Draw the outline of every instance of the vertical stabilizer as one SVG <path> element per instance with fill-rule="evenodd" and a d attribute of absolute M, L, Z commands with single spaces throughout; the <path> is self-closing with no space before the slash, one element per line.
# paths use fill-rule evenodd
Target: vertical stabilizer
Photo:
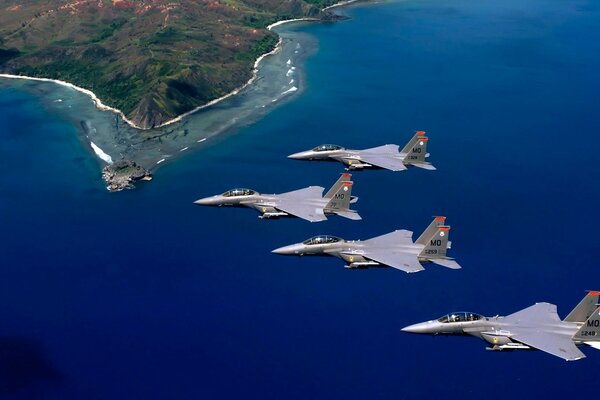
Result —
<path fill-rule="evenodd" d="M 446 217 L 440 216 L 436 216 L 431 223 L 420 236 L 415 243 L 425 245 L 432 236 L 436 234 L 438 227 L 444 225 Z"/>
<path fill-rule="evenodd" d="M 566 322 L 583 322 L 587 321 L 597 308 L 600 294 L 600 291 L 589 291 L 587 294 L 573 310 L 569 314 L 564 320 Z"/>
<path fill-rule="evenodd" d="M 428 139 L 425 135 L 425 131 L 418 131 L 413 137 L 401 151 L 401 153 L 405 154 L 403 161 L 404 164 L 421 163 L 426 163 L 425 159 L 427 154 L 427 147 Z"/>
<path fill-rule="evenodd" d="M 342 188 L 344 182 L 348 182 L 351 181 L 352 174 L 346 173 L 341 173 L 340 177 L 324 196 L 326 198 L 331 199 L 338 192 L 340 188 Z"/>
<path fill-rule="evenodd" d="M 573 340 L 577 341 L 588 342 L 600 342 L 600 307 L 598 307 L 592 314 L 583 324 L 577 333 L 574 335 Z"/>
<path fill-rule="evenodd" d="M 340 216 L 351 219 L 356 220 L 360 220 L 361 218 L 359 214 L 355 211 L 349 209 L 350 202 L 352 198 L 351 194 L 352 192 L 353 182 L 349 181 L 350 182 L 343 182 L 336 192 L 329 201 L 324 208 L 324 213 L 334 213 Z"/>
<path fill-rule="evenodd" d="M 335 193 L 334 193 L 325 207 L 326 211 L 348 210 L 351 198 L 353 182 L 349 181 L 350 182 L 342 182 L 342 183 Z"/>

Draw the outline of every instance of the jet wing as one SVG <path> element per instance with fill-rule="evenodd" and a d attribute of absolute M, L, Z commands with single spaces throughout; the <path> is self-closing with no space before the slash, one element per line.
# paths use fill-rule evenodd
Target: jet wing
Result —
<path fill-rule="evenodd" d="M 561 321 L 558 315 L 556 305 L 543 302 L 542 303 L 538 303 L 519 311 L 504 317 L 504 322 L 509 322 L 517 326 L 525 326 L 529 327 L 537 325 L 546 324 L 560 323 Z"/>
<path fill-rule="evenodd" d="M 357 155 L 359 156 L 360 160 L 374 166 L 395 171 L 401 171 L 407 169 L 399 155 L 399 145 L 386 145 L 359 151 Z"/>
<path fill-rule="evenodd" d="M 510 338 L 534 348 L 535 348 L 569 361 L 586 357 L 577 347 L 569 336 L 553 332 L 552 329 L 558 324 L 562 323 L 557 313 L 557 309 L 554 304 L 546 303 L 538 303 L 529 307 L 505 317 L 503 322 L 508 324 L 508 328 L 512 334 Z"/>
<path fill-rule="evenodd" d="M 359 151 L 360 155 L 373 153 L 371 154 L 383 154 L 396 155 L 400 154 L 399 150 L 399 146 L 394 144 L 388 144 L 384 145 Z"/>
<path fill-rule="evenodd" d="M 362 154 L 360 156 L 361 161 L 382 168 L 394 171 L 402 171 L 407 169 L 401 159 L 394 155 L 390 154 L 385 154 L 368 153 Z"/>
<path fill-rule="evenodd" d="M 276 196 L 287 199 L 315 199 L 313 198 L 321 199 L 323 194 L 324 188 L 319 186 L 312 186 L 305 188 L 280 194 Z"/>
<path fill-rule="evenodd" d="M 406 230 L 396 230 L 396 231 L 367 240 L 363 242 L 364 253 L 363 256 L 377 262 L 403 271 L 409 273 L 420 271 L 424 269 L 416 256 L 400 251 L 394 249 L 395 246 L 402 245 L 409 245 L 413 244 L 412 238 L 413 232 Z"/>
<path fill-rule="evenodd" d="M 577 347 L 569 336 L 559 334 L 550 332 L 546 332 L 535 329 L 528 329 L 521 331 L 516 331 L 511 335 L 511 339 L 518 341 L 532 347 L 569 361 L 577 360 L 586 357 Z"/>
<path fill-rule="evenodd" d="M 312 222 L 317 222 L 322 221 L 327 219 L 322 209 L 317 206 L 308 204 L 298 200 L 292 199 L 281 199 L 274 208 L 276 208 L 287 213 L 306 220 Z"/>
<path fill-rule="evenodd" d="M 370 248 L 375 247 L 387 247 L 395 245 L 408 245 L 413 244 L 412 238 L 413 232 L 406 230 L 396 230 L 396 231 L 386 234 L 369 239 L 363 242 L 366 246 Z"/>
<path fill-rule="evenodd" d="M 424 270 L 423 266 L 421 265 L 416 256 L 407 253 L 380 248 L 376 248 L 378 249 L 366 250 L 363 256 L 377 262 L 408 273 L 418 272 Z"/>

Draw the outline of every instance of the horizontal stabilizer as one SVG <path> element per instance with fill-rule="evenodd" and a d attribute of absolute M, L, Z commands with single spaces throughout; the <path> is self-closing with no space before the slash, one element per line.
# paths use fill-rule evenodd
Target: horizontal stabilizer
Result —
<path fill-rule="evenodd" d="M 431 259 L 430 261 L 441 266 L 452 269 L 460 269 L 462 268 L 455 260 L 451 259 Z"/>
<path fill-rule="evenodd" d="M 589 345 L 589 346 L 598 350 L 600 350 L 600 342 L 583 342 L 587 345 Z"/>
<path fill-rule="evenodd" d="M 416 167 L 427 170 L 436 170 L 436 169 L 432 164 L 426 163 L 411 163 L 411 166 Z"/>
<path fill-rule="evenodd" d="M 360 220 L 362 219 L 358 212 L 352 210 L 349 210 L 345 211 L 335 211 L 335 214 L 339 215 L 339 216 L 353 220 Z"/>

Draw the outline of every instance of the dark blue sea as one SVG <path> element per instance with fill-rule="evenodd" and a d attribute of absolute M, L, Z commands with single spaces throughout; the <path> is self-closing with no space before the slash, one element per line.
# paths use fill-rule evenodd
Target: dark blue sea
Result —
<path fill-rule="evenodd" d="M 478 398 L 497 399 L 595 394 L 600 352 L 586 347 L 587 359 L 569 363 L 540 352 L 487 352 L 483 341 L 465 337 L 430 337 L 400 333 L 399 328 L 458 310 L 506 315 L 540 301 L 554 302 L 563 318 L 590 289 L 600 290 L 598 215 L 600 163 L 600 5 L 596 0 L 418 1 L 411 0 L 354 6 L 345 11 L 353 20 L 332 24 L 303 25 L 298 28 L 319 38 L 319 51 L 306 63 L 304 91 L 257 122 L 157 170 L 154 181 L 114 195 L 104 189 L 98 160 L 87 149 L 77 127 L 64 115 L 49 113 L 41 99 L 13 88 L 0 91 L 0 399 L 343 399 Z M 428 131 L 433 172 L 415 169 L 401 173 L 366 171 L 354 173 L 355 192 L 363 222 L 334 218 L 315 225 L 297 219 L 259 220 L 253 210 L 204 208 L 193 205 L 193 200 L 242 185 L 272 194 L 312 185 L 329 186 L 343 170 L 340 164 L 291 161 L 285 155 L 330 142 L 357 149 L 389 143 L 404 144 L 416 129 Z M 271 249 L 322 233 L 360 240 L 401 228 L 420 233 L 435 215 L 445 215 L 452 228 L 452 254 L 464 267 L 457 272 L 433 265 L 412 276 L 392 269 L 346 270 L 338 259 L 290 258 L 270 254 Z"/>

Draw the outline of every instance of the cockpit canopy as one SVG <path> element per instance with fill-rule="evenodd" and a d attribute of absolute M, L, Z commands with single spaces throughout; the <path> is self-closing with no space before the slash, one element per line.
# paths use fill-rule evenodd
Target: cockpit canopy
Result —
<path fill-rule="evenodd" d="M 470 321 L 475 321 L 480 320 L 486 318 L 481 315 L 475 313 L 469 312 L 455 312 L 446 315 L 438 319 L 438 322 L 445 323 L 461 322 Z"/>
<path fill-rule="evenodd" d="M 246 196 L 253 195 L 257 193 L 256 191 L 249 189 L 241 188 L 237 188 L 228 191 L 222 194 L 223 197 L 229 197 Z"/>
<path fill-rule="evenodd" d="M 339 150 L 343 150 L 344 148 L 340 146 L 332 144 L 324 144 L 314 148 L 313 151 L 317 152 L 330 151 Z"/>
<path fill-rule="evenodd" d="M 321 236 L 316 236 L 309 239 L 303 242 L 304 245 L 311 245 L 326 244 L 339 242 L 343 239 L 341 239 L 337 237 L 325 235 L 319 235 Z"/>

